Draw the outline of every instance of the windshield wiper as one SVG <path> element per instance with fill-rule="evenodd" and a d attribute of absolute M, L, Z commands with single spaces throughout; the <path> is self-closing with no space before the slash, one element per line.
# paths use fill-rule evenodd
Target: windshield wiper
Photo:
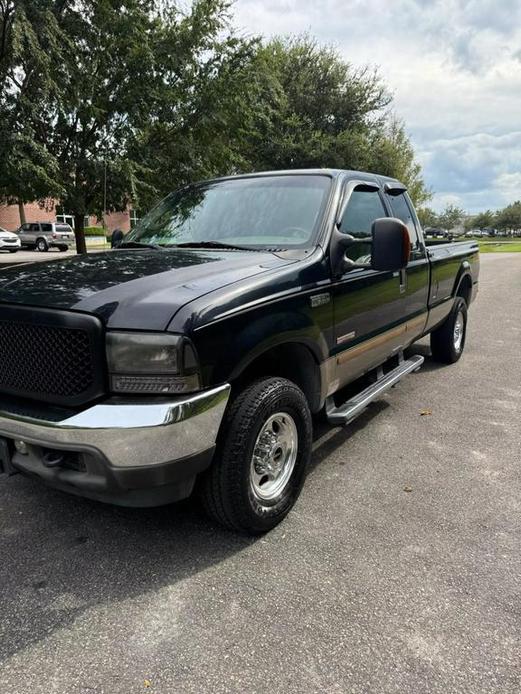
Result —
<path fill-rule="evenodd" d="M 128 249 L 139 248 L 149 248 L 157 250 L 162 250 L 161 246 L 154 244 L 147 243 L 136 241 L 124 241 L 115 247 L 117 248 L 124 248 Z"/>
<path fill-rule="evenodd" d="M 250 247 L 243 246 L 224 243 L 217 241 L 194 241 L 190 242 L 183 242 L 175 245 L 175 247 L 182 248 L 209 248 L 239 250 L 248 250 L 246 251 L 263 250 Z"/>

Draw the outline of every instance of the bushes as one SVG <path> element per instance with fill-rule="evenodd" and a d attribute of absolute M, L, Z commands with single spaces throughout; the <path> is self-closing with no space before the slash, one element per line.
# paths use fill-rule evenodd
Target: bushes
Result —
<path fill-rule="evenodd" d="M 97 236 L 105 236 L 105 231 L 103 227 L 93 226 L 88 226 L 84 228 L 84 232 L 86 237 Z"/>

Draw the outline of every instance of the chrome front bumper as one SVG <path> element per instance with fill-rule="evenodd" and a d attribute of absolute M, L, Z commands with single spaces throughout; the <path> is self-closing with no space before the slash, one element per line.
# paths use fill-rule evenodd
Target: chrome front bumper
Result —
<path fill-rule="evenodd" d="M 8 439 L 55 450 L 91 452 L 106 462 L 111 468 L 126 469 L 160 466 L 166 463 L 195 456 L 214 447 L 230 391 L 228 384 L 212 389 L 162 402 L 131 402 L 121 399 L 115 399 L 94 406 L 80 413 L 60 421 L 44 420 L 0 410 L 0 435 Z"/>

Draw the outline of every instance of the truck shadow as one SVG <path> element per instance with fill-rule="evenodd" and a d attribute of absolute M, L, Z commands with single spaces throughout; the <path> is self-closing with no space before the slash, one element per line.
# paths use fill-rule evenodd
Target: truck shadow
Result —
<path fill-rule="evenodd" d="M 420 343 L 414 345 L 406 350 L 404 354 L 406 358 L 412 355 L 422 355 L 425 359 L 420 372 L 428 372 L 435 371 L 439 369 L 447 368 L 447 365 L 437 362 L 433 359 L 429 345 Z"/>
<path fill-rule="evenodd" d="M 389 403 L 384 400 L 377 400 L 369 405 L 367 410 L 364 412 L 348 425 L 341 427 L 333 427 L 324 420 L 317 418 L 314 424 L 314 430 L 313 453 L 308 474 L 310 474 L 333 453 L 338 449 L 347 444 L 350 439 L 363 429 L 380 413 L 389 407 Z"/>

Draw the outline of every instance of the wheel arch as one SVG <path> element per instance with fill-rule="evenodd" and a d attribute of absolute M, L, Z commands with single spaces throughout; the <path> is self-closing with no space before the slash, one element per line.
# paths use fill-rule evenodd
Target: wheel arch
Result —
<path fill-rule="evenodd" d="M 454 298 L 458 296 L 463 297 L 468 307 L 472 299 L 472 289 L 473 285 L 470 264 L 468 261 L 464 261 L 456 280 L 453 293 Z"/>
<path fill-rule="evenodd" d="M 303 341 L 289 340 L 271 346 L 258 353 L 249 356 L 237 365 L 230 375 L 230 380 L 233 388 L 242 389 L 247 383 L 264 376 L 277 376 L 285 378 L 293 382 L 303 391 L 312 412 L 317 412 L 322 405 L 322 380 L 319 360 L 317 355 L 310 345 Z"/>

